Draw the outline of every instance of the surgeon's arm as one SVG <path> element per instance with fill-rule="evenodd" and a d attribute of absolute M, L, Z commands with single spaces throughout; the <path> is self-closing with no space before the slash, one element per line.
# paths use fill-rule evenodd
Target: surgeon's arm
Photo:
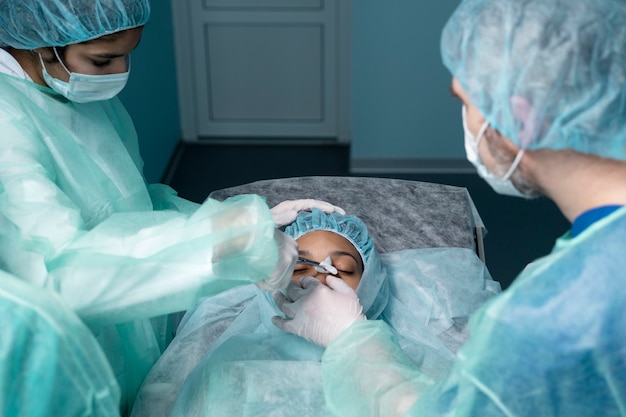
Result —
<path fill-rule="evenodd" d="M 114 214 L 90 230 L 77 230 L 75 236 L 45 262 L 48 273 L 44 285 L 59 292 L 85 321 L 91 324 L 105 324 L 150 317 L 187 309 L 200 297 L 214 294 L 237 285 L 245 284 L 268 277 L 276 264 L 278 257 L 274 224 L 265 202 L 257 196 L 243 196 L 224 202 L 208 200 L 190 216 L 173 210 Z"/>
<path fill-rule="evenodd" d="M 130 179 L 125 188 L 100 172 L 78 172 L 71 178 L 62 177 L 44 144 L 35 139 L 37 132 L 28 132 L 29 126 L 18 121 L 12 124 L 0 122 L 4 136 L 0 144 L 0 263 L 3 268 L 32 283 L 58 292 L 83 320 L 92 325 L 122 322 L 161 315 L 187 309 L 200 297 L 216 293 L 235 286 L 264 279 L 270 275 L 279 260 L 273 219 L 264 198 L 256 196 L 242 196 L 223 202 L 208 199 L 203 205 L 185 204 L 170 195 L 163 197 L 163 210 L 153 210 L 152 199 L 139 177 Z"/>
<path fill-rule="evenodd" d="M 325 285 L 312 277 L 304 277 L 298 282 L 292 281 L 284 294 L 278 292 L 273 295 L 277 305 L 287 318 L 274 317 L 273 322 L 281 329 L 301 336 L 321 346 L 327 347 L 322 360 L 322 368 L 327 404 L 336 415 L 389 416 L 401 416 L 410 408 L 426 387 L 432 385 L 431 379 L 419 371 L 398 346 L 386 324 L 381 321 L 367 321 L 362 313 L 362 308 L 355 291 L 339 278 L 328 275 Z"/>
<path fill-rule="evenodd" d="M 419 363 L 412 363 L 405 355 L 386 324 L 381 321 L 352 320 L 351 324 L 338 334 L 332 333 L 322 360 L 322 369 L 327 406 L 337 415 L 444 417 L 559 415 L 596 415 L 600 410 L 619 409 L 624 400 L 614 382 L 624 380 L 614 376 L 623 370 L 623 360 L 617 359 L 621 353 L 596 341 L 597 334 L 586 330 L 587 323 L 574 314 L 561 316 L 555 321 L 553 308 L 537 308 L 537 299 L 546 298 L 554 305 L 554 300 L 544 294 L 543 288 L 531 287 L 532 296 L 504 296 L 495 298 L 475 313 L 470 320 L 471 337 L 459 351 L 452 369 L 444 378 L 433 380 L 420 371 Z M 295 327 L 302 336 L 310 338 L 310 329 L 326 328 L 327 308 L 313 309 L 306 304 L 311 294 L 304 293 L 295 304 L 280 309 L 299 322 Z M 329 299 L 337 299 L 337 294 L 324 290 Z M 334 319 L 343 320 L 348 316 L 339 313 Z M 357 294 L 345 294 L 348 301 Z M 276 321 L 284 328 L 290 329 L 280 321 Z"/>
<path fill-rule="evenodd" d="M 404 416 L 424 391 L 434 383 L 431 378 L 419 371 L 414 363 L 409 360 L 395 341 L 387 325 L 378 319 L 371 321 L 357 321 L 332 341 L 328 346 L 323 356 L 322 367 L 325 394 L 328 406 L 337 415 L 382 416 Z"/>

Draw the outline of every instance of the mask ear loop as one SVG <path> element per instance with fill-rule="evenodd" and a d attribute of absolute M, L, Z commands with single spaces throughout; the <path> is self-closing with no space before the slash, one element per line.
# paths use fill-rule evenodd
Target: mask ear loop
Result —
<path fill-rule="evenodd" d="M 489 126 L 489 122 L 485 121 L 479 130 L 476 136 L 476 144 L 477 150 L 480 143 L 483 138 L 486 131 Z"/>
<path fill-rule="evenodd" d="M 488 127 L 489 127 L 489 124 L 486 120 L 482 125 L 477 134 L 475 138 L 475 142 L 473 146 L 476 157 L 482 164 L 482 160 L 480 156 L 479 146 L 481 141 L 485 135 L 485 133 Z"/>
<path fill-rule="evenodd" d="M 505 174 L 501 179 L 506 181 L 510 178 L 517 168 L 525 152 L 525 149 L 520 149 L 515 158 L 511 166 Z M 478 153 L 478 146 L 484 135 L 489 125 L 490 124 L 486 121 L 481 127 L 476 137 L 476 147 Z"/>
<path fill-rule="evenodd" d="M 513 162 L 513 163 L 507 172 L 502 178 L 504 180 L 508 180 L 517 168 L 525 152 L 525 149 L 521 149 L 517 154 Z"/>
<path fill-rule="evenodd" d="M 67 68 L 62 60 L 59 55 L 57 51 L 56 47 L 53 47 L 53 51 L 54 51 L 56 57 L 61 65 L 71 78 L 71 76 L 72 72 Z"/>
<path fill-rule="evenodd" d="M 477 148 L 484 135 L 485 132 L 489 125 L 488 121 L 485 121 L 481 126 L 477 134 L 474 138 L 476 143 L 476 148 Z M 468 127 L 467 126 L 467 109 L 466 105 L 462 105 L 462 121 L 463 127 L 465 131 L 469 131 Z"/>

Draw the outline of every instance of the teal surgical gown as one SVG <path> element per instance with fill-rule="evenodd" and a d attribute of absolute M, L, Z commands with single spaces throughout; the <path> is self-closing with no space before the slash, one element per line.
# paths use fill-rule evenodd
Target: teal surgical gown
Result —
<path fill-rule="evenodd" d="M 278 259 L 273 220 L 264 199 L 257 196 L 240 196 L 224 202 L 209 200 L 199 205 L 180 198 L 166 185 L 147 185 L 144 178 L 136 133 L 128 114 L 118 99 L 78 105 L 31 81 L 0 72 L 0 267 L 33 284 L 59 293 L 84 322 L 88 324 L 101 344 L 121 385 L 123 402 L 129 406 L 145 375 L 170 340 L 173 326 L 164 315 L 191 308 L 198 298 L 268 277 Z"/>
<path fill-rule="evenodd" d="M 410 416 L 476 416 L 609 417 L 626 416 L 626 207 L 592 224 L 575 238 L 568 234 L 558 240 L 551 254 L 528 265 L 509 289 L 485 304 L 470 320 L 471 339 L 459 350 L 452 372 L 438 383 L 409 362 L 385 326 L 373 321 L 356 323 L 328 346 L 323 358 L 323 374 L 326 395 L 331 408 L 339 415 L 368 415 L 397 416 L 408 410 Z"/>
<path fill-rule="evenodd" d="M 135 404 L 132 417 L 242 416 L 309 417 L 330 415 L 324 396 L 321 361 L 324 349 L 302 338 L 282 331 L 271 323 L 271 317 L 282 314 L 269 294 L 249 284 L 203 300 L 186 314 L 174 339 L 146 379 Z M 466 317 L 500 290 L 499 284 L 491 279 L 484 265 L 470 249 L 408 249 L 378 256 L 375 252 L 370 255 L 357 290 L 367 317 L 388 325 L 400 342 L 402 351 L 414 366 L 420 366 L 433 380 L 440 379 L 448 373 L 454 361 L 454 354 L 467 338 Z M 373 377 L 371 383 L 375 385 L 377 377 Z"/>
<path fill-rule="evenodd" d="M 56 416 L 79 417 L 83 416 L 104 417 L 119 417 L 120 390 L 112 371 L 98 344 L 89 330 L 57 294 L 43 290 L 0 270 L 0 323 L 3 332 L 0 338 L 0 417 L 43 417 Z"/>

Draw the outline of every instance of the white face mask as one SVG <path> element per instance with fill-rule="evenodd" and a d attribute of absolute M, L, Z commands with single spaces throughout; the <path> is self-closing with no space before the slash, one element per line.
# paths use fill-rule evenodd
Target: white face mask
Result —
<path fill-rule="evenodd" d="M 467 126 L 466 121 L 466 106 L 462 107 L 462 118 L 464 133 L 464 141 L 467 158 L 476 168 L 479 175 L 499 194 L 526 198 L 513 184 L 510 179 L 511 176 L 519 164 L 525 151 L 522 149 L 518 152 L 512 165 L 503 177 L 497 177 L 488 171 L 488 170 L 481 160 L 479 154 L 479 144 L 483 137 L 489 122 L 485 122 L 481 127 L 476 138 L 472 135 Z"/>
<path fill-rule="evenodd" d="M 101 75 L 89 75 L 70 72 L 63 63 L 58 54 L 55 47 L 54 49 L 55 55 L 65 70 L 70 75 L 68 83 L 53 77 L 46 70 L 41 54 L 38 55 L 42 66 L 42 74 L 44 79 L 48 86 L 58 93 L 70 100 L 77 103 L 84 103 L 107 100 L 116 96 L 125 86 L 129 77 L 130 65 L 129 60 L 128 71 L 124 73 Z"/>

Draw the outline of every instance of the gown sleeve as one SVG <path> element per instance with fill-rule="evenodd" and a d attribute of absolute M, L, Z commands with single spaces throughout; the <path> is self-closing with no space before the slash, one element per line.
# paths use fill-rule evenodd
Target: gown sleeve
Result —
<path fill-rule="evenodd" d="M 200 205 L 183 200 L 166 186 L 147 186 L 125 149 L 108 144 L 93 148 L 86 157 L 76 143 L 71 144 L 71 155 L 62 154 L 61 144 L 42 136 L 42 129 L 34 126 L 33 119 L 7 114 L 0 117 L 0 264 L 18 277 L 59 293 L 88 325 L 102 325 L 158 316 L 187 309 L 200 297 L 266 278 L 275 266 L 278 258 L 277 247 L 274 240 L 274 223 L 264 198 L 255 195 L 238 196 L 223 202 L 209 199 Z M 127 179 L 121 170 L 108 172 L 111 162 L 99 162 L 108 153 L 106 160 L 127 165 Z M 69 164 L 77 170 L 69 169 L 62 164 Z"/>
<path fill-rule="evenodd" d="M 405 355 L 386 324 L 379 320 L 357 321 L 328 345 L 322 359 L 322 372 L 327 405 L 334 415 L 385 416 L 403 416 L 424 391 L 434 384 L 432 378 L 420 372 L 413 362 Z"/>
<path fill-rule="evenodd" d="M 15 416 L 44 417 L 52 415 L 108 417 L 119 417 L 120 390 L 111 368 L 90 331 L 56 294 L 52 294 L 8 274 L 0 271 L 0 323 L 4 329 L 0 341 L 0 416 Z"/>

